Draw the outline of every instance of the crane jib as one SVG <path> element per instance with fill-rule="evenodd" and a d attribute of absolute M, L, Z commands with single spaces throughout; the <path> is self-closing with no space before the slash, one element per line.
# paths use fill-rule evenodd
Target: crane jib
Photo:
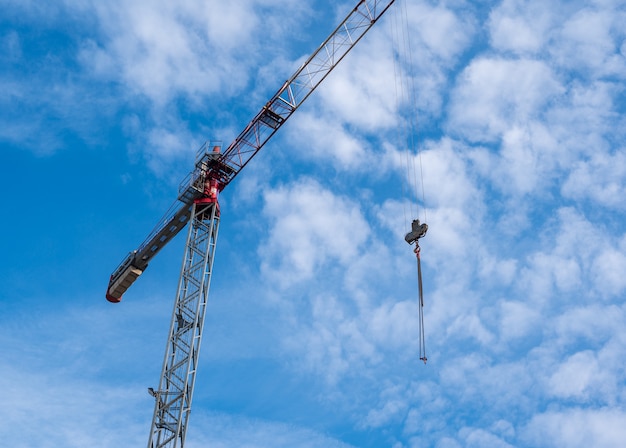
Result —
<path fill-rule="evenodd" d="M 231 169 L 231 173 L 219 179 L 224 188 L 257 153 L 274 134 L 322 82 L 391 5 L 395 1 L 370 1 L 362 0 L 334 31 L 283 85 L 228 147 L 221 158 L 221 163 Z"/>

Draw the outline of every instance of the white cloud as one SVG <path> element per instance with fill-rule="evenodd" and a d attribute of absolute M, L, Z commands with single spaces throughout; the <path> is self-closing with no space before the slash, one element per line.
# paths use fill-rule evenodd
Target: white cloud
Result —
<path fill-rule="evenodd" d="M 304 3 L 291 0 L 251 0 L 232 2 L 186 0 L 175 5 L 164 1 L 102 2 L 67 0 L 66 5 L 68 15 L 81 17 L 84 22 L 92 21 L 95 25 L 79 42 L 75 57 L 83 74 L 92 81 L 108 87 L 113 100 L 128 118 L 138 117 L 138 126 L 127 128 L 130 152 L 144 156 L 149 166 L 159 175 L 168 170 L 172 172 L 172 163 L 185 159 L 206 139 L 225 139 L 234 136 L 245 124 L 233 119 L 242 110 L 254 110 L 254 103 L 262 104 L 268 90 L 279 85 L 290 64 L 285 55 L 292 49 L 290 45 L 275 46 L 276 41 L 285 42 L 284 33 L 293 31 L 293 23 L 305 17 L 311 8 Z M 239 99 L 235 105 L 230 100 L 234 97 Z"/>
<path fill-rule="evenodd" d="M 549 447 L 559 447 L 566 446 L 572 448 L 593 446 L 599 448 L 613 448 L 621 445 L 626 438 L 626 427 L 622 424 L 626 419 L 626 414 L 620 409 L 610 408 L 588 409 L 571 408 L 560 411 L 551 411 L 533 416 L 521 438 L 534 445 Z"/>
<path fill-rule="evenodd" d="M 447 336 L 451 340 L 456 340 L 473 339 L 482 345 L 487 346 L 491 344 L 495 341 L 494 335 L 483 323 L 479 316 L 472 314 L 463 314 L 457 316 L 453 322 L 449 323 Z"/>
<path fill-rule="evenodd" d="M 303 361 L 304 370 L 312 372 L 321 377 L 330 385 L 335 385 L 346 376 L 354 376 L 356 370 L 360 370 L 380 360 L 377 348 L 372 342 L 361 322 L 360 316 L 353 313 L 349 304 L 340 302 L 331 292 L 327 292 L 322 295 L 310 297 L 310 318 L 301 314 L 290 317 L 295 320 L 292 330 L 292 336 L 286 340 L 286 348 Z"/>
<path fill-rule="evenodd" d="M 262 271 L 273 279 L 282 289 L 303 280 L 310 280 L 317 268 L 332 260 L 345 267 L 356 258 L 358 249 L 363 245 L 370 235 L 370 228 L 357 204 L 344 197 L 337 196 L 317 182 L 305 179 L 294 184 L 266 190 L 264 194 L 264 215 L 270 220 L 271 226 L 269 230 L 267 240 L 262 243 L 259 252 L 262 256 Z"/>
<path fill-rule="evenodd" d="M 590 73 L 594 76 L 614 76 L 623 77 L 626 66 L 626 61 L 619 51 L 619 46 L 624 36 L 624 31 L 622 26 L 625 15 L 622 10 L 609 8 L 599 10 L 592 7 L 586 7 L 576 12 L 567 19 L 555 38 L 555 44 L 550 48 L 555 60 L 564 67 L 584 73 Z"/>
<path fill-rule="evenodd" d="M 498 166 L 492 176 L 494 183 L 504 192 L 516 196 L 527 194 L 533 191 L 541 191 L 550 185 L 553 170 L 559 163 L 559 156 L 561 151 L 558 147 L 558 143 L 552 135 L 549 129 L 537 122 L 531 122 L 522 128 L 515 126 L 504 133 Z"/>
<path fill-rule="evenodd" d="M 395 82 L 393 64 L 387 39 L 381 38 L 381 34 L 373 32 L 355 50 L 347 56 L 345 62 L 340 66 L 325 80 L 314 101 L 322 101 L 324 111 L 323 115 L 332 116 L 335 120 L 355 126 L 367 132 L 374 132 L 389 128 L 397 122 L 394 89 Z"/>
<path fill-rule="evenodd" d="M 620 335 L 624 320 L 624 313 L 622 309 L 614 305 L 607 306 L 595 303 L 587 306 L 577 306 L 554 317 L 554 331 L 556 335 L 555 343 L 560 347 L 568 347 L 577 343 L 581 338 L 587 341 L 594 346 L 604 343 L 614 336 Z"/>
<path fill-rule="evenodd" d="M 609 155 L 600 149 L 600 152 L 592 154 L 588 160 L 580 160 L 576 162 L 568 178 L 563 184 L 562 191 L 564 196 L 579 199 L 586 199 L 612 209 L 623 210 L 626 205 L 623 199 L 626 195 L 626 157 L 621 151 Z"/>
<path fill-rule="evenodd" d="M 449 7 L 438 2 L 411 2 L 404 11 L 399 8 L 399 14 L 405 13 L 406 17 L 398 18 L 397 21 L 408 20 L 410 30 L 417 36 L 417 42 L 411 38 L 412 48 L 418 55 L 426 48 L 433 56 L 447 65 L 454 61 L 470 44 L 476 25 L 471 14 L 461 14 Z"/>
<path fill-rule="evenodd" d="M 442 366 L 438 373 L 442 376 L 438 382 L 440 389 L 439 393 L 455 403 L 455 407 L 461 409 L 469 407 L 480 411 L 480 415 L 476 415 L 476 420 L 484 424 L 505 418 L 515 411 L 533 412 L 531 408 L 539 391 L 535 387 L 533 374 L 526 362 L 519 360 L 509 362 L 502 360 L 496 362 L 486 354 L 488 347 L 482 347 L 479 351 L 469 349 L 460 356 L 455 357 L 450 354 L 453 350 L 446 350 L 450 358 L 442 359 Z M 488 403 L 488 409 L 480 407 Z M 456 344 L 462 348 L 466 345 Z M 479 407 L 473 407 L 480 403 Z M 514 407 L 510 406 L 515 403 Z"/>
<path fill-rule="evenodd" d="M 3 0 L 4 11 L 7 18 L 14 20 L 17 18 L 22 18 L 26 16 L 30 19 L 34 20 L 41 26 L 47 28 L 51 28 L 55 22 L 63 15 L 63 10 L 62 5 L 53 2 L 43 3 L 33 0 Z"/>
<path fill-rule="evenodd" d="M 448 138 L 438 141 L 430 141 L 426 143 L 426 147 L 421 153 L 420 160 L 415 160 L 413 164 L 424 167 L 424 188 L 427 194 L 427 205 L 434 208 L 439 207 L 455 208 L 463 213 L 469 210 L 478 211 L 482 208 L 481 193 L 471 176 L 470 168 L 466 156 L 469 148 L 462 143 Z"/>
<path fill-rule="evenodd" d="M 624 37 L 623 27 L 624 13 L 619 6 L 619 2 L 552 2 L 505 0 L 491 12 L 489 20 L 490 40 L 495 49 L 506 52 L 510 51 L 521 55 L 526 54 L 543 55 L 548 52 L 554 65 L 578 72 L 584 76 L 623 76 L 626 61 L 619 53 L 619 48 Z"/>
<path fill-rule="evenodd" d="M 526 303 L 522 302 L 503 301 L 499 303 L 501 316 L 500 317 L 500 336 L 506 341 L 520 339 L 532 336 L 531 333 L 539 330 L 541 325 L 541 313 Z"/>
<path fill-rule="evenodd" d="M 98 74 L 123 82 L 131 90 L 147 97 L 161 107 L 178 95 L 184 95 L 193 101 L 200 101 L 193 96 L 219 92 L 223 95 L 231 95 L 245 86 L 249 79 L 253 65 L 260 58 L 256 51 L 260 42 L 254 38 L 261 24 L 258 15 L 258 8 L 268 7 L 281 14 L 294 13 L 303 9 L 293 2 L 287 1 L 274 4 L 265 2 L 200 2 L 191 0 L 173 5 L 167 2 L 124 2 L 94 3 L 93 7 L 103 33 L 101 42 L 93 42 L 83 50 L 82 60 L 87 64 L 92 63 Z M 273 36 L 281 33 L 280 25 L 268 28 Z M 273 26 L 280 23 L 272 21 Z"/>
<path fill-rule="evenodd" d="M 11 446 L 33 446 L 48 448 L 61 446 L 77 448 L 87 446 L 99 447 L 122 446 L 130 443 L 134 445 L 145 443 L 148 427 L 146 422 L 139 421 L 135 416 L 128 418 L 149 401 L 144 399 L 144 390 L 129 385 L 117 387 L 110 385 L 104 387 L 95 381 L 89 381 L 74 372 L 48 368 L 36 373 L 5 364 L 1 366 L 3 374 L 0 384 L 5 391 L 3 402 L 11 408 L 2 414 L 3 424 L 0 428 L 0 435 L 5 443 Z"/>
<path fill-rule="evenodd" d="M 154 127 L 147 132 L 146 142 L 146 146 L 137 146 L 137 150 L 142 152 L 150 168 L 159 176 L 169 175 L 174 185 L 181 180 L 179 179 L 180 170 L 175 170 L 173 164 L 180 160 L 181 155 L 185 154 L 189 154 L 200 147 L 201 143 L 196 141 L 194 145 L 194 139 L 189 131 L 175 122 L 175 128 L 167 127 Z M 187 162 L 185 167 L 191 172 L 192 159 L 188 157 L 183 160 Z"/>
<path fill-rule="evenodd" d="M 602 380 L 601 372 L 596 358 L 593 352 L 589 351 L 585 351 L 574 354 L 558 367 L 557 371 L 551 376 L 549 384 L 552 394 L 564 398 L 578 398 L 586 401 L 592 383 L 596 381 Z"/>
<path fill-rule="evenodd" d="M 194 412 L 195 425 L 208 430 L 206 431 L 193 431 L 185 442 L 190 448 L 211 446 L 217 448 L 281 448 L 296 447 L 311 448 L 323 447 L 334 448 L 348 448 L 353 446 L 311 429 L 283 423 L 260 419 L 256 419 L 243 416 L 215 413 L 201 414 L 197 416 Z"/>
<path fill-rule="evenodd" d="M 591 268 L 591 274 L 594 283 L 603 296 L 607 297 L 620 297 L 622 293 L 626 290 L 626 278 L 623 276 L 626 271 L 626 238 L 622 238 L 621 244 L 617 247 L 605 246 L 595 259 Z"/>
<path fill-rule="evenodd" d="M 576 160 L 580 154 L 589 155 L 598 152 L 605 152 L 610 145 L 611 140 L 623 134 L 621 127 L 622 119 L 617 111 L 619 107 L 618 99 L 622 89 L 620 85 L 602 81 L 584 82 L 580 80 L 575 80 L 570 83 L 567 92 L 561 103 L 557 103 L 545 114 L 550 127 L 556 135 L 561 147 L 567 148 L 567 151 L 561 153 L 560 158 L 567 165 Z"/>
<path fill-rule="evenodd" d="M 0 37 L 0 49 L 2 49 L 2 59 L 10 61 L 14 61 L 21 58 L 23 55 L 22 44 L 20 36 L 16 30 L 10 30 Z"/>
<path fill-rule="evenodd" d="M 366 427 L 373 427 L 375 428 L 384 426 L 394 420 L 406 414 L 407 410 L 406 407 L 407 403 L 403 400 L 393 400 L 389 401 L 386 401 L 381 409 L 371 409 L 365 420 Z"/>
<path fill-rule="evenodd" d="M 527 290 L 531 301 L 545 304 L 545 299 L 551 296 L 554 290 L 571 294 L 579 300 L 587 300 L 600 297 L 610 300 L 619 299 L 626 286 L 621 273 L 626 265 L 626 247 L 623 237 L 611 237 L 606 234 L 606 230 L 594 225 L 589 219 L 571 208 L 562 208 L 555 213 L 558 218 L 556 227 L 547 231 L 542 237 L 547 243 L 545 249 L 536 251 L 528 256 L 526 266 L 522 267 L 518 285 L 521 290 Z M 580 241 L 594 240 L 594 245 L 580 244 Z"/>
<path fill-rule="evenodd" d="M 564 91 L 556 76 L 546 63 L 538 60 L 526 59 L 513 60 L 478 57 L 472 61 L 460 76 L 451 95 L 450 117 L 447 127 L 449 131 L 471 141 L 495 142 L 509 129 L 517 125 L 523 125 L 530 120 L 534 120 L 542 113 L 544 106 Z"/>
<path fill-rule="evenodd" d="M 545 46 L 548 32 L 554 19 L 554 2 L 505 0 L 491 12 L 489 19 L 490 40 L 493 47 L 502 51 L 512 51 L 519 54 L 530 54 L 539 52 Z"/>
<path fill-rule="evenodd" d="M 48 42 L 40 42 L 42 54 L 32 54 L 32 37 L 27 31 L 19 29 L 8 32 L 0 38 L 0 65 L 4 68 L 0 73 L 0 140 L 18 148 L 24 148 L 36 154 L 48 156 L 66 147 L 63 135 L 71 135 L 88 144 L 97 144 L 102 142 L 104 131 L 99 126 L 105 124 L 114 112 L 113 102 L 105 96 L 95 95 L 82 74 L 68 75 L 66 64 L 71 63 L 72 57 L 66 49 L 48 48 Z M 47 29 L 40 31 L 45 35 Z"/>
<path fill-rule="evenodd" d="M 418 304 L 416 299 L 412 301 L 390 302 L 384 303 L 372 311 L 370 315 L 368 329 L 366 333 L 381 347 L 385 347 L 401 351 L 407 347 L 413 346 L 419 337 L 418 320 Z"/>
<path fill-rule="evenodd" d="M 5 391 L 0 416 L 4 424 L 0 426 L 0 435 L 5 444 L 12 446 L 41 447 L 106 447 L 144 444 L 147 439 L 153 402 L 141 382 L 156 369 L 146 368 L 145 359 L 152 355 L 152 348 L 145 344 L 144 331 L 147 327 L 136 325 L 141 319 L 145 323 L 165 317 L 153 307 L 146 307 L 141 301 L 127 304 L 123 308 L 110 309 L 100 295 L 100 305 L 87 305 L 93 296 L 84 301 L 75 297 L 66 297 L 66 302 L 58 305 L 51 311 L 40 305 L 39 311 L 24 318 L 19 311 L 12 313 L 12 319 L 3 320 L 0 340 L 5 348 L 0 364 L 0 386 Z"/>
<path fill-rule="evenodd" d="M 373 154 L 367 150 L 368 143 L 356 137 L 343 126 L 340 120 L 330 114 L 317 112 L 300 111 L 298 117 L 293 120 L 286 131 L 291 135 L 293 141 L 298 141 L 302 143 L 297 145 L 298 150 L 295 156 L 307 160 L 314 160 L 320 163 L 330 164 L 341 171 L 373 168 L 371 162 Z"/>
<path fill-rule="evenodd" d="M 463 428 L 459 433 L 461 438 L 464 440 L 466 447 L 485 447 L 487 446 L 497 448 L 512 448 L 513 446 L 492 433 L 478 428 Z"/>
<path fill-rule="evenodd" d="M 548 305 L 547 301 L 555 292 L 554 287 L 559 292 L 575 293 L 578 299 L 582 300 L 580 286 L 584 280 L 581 275 L 589 259 L 590 247 L 581 247 L 577 242 L 587 238 L 594 233 L 593 225 L 583 216 L 579 216 L 573 209 L 564 208 L 556 211 L 557 225 L 553 227 L 546 227 L 545 235 L 541 238 L 548 243 L 541 248 L 528 256 L 525 266 L 521 267 L 518 285 L 519 291 L 526 291 L 527 299 L 533 304 Z"/>

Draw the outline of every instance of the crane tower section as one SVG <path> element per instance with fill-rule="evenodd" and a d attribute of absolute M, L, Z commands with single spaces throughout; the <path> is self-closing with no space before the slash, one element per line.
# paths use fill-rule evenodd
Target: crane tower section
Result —
<path fill-rule="evenodd" d="M 192 205 L 190 223 L 176 299 L 171 321 L 166 352 L 164 358 L 158 390 L 148 389 L 156 400 L 154 409 L 148 448 L 184 446 L 187 424 L 190 414 L 205 316 L 219 224 L 219 212 L 217 203 L 207 203 L 197 202 Z"/>

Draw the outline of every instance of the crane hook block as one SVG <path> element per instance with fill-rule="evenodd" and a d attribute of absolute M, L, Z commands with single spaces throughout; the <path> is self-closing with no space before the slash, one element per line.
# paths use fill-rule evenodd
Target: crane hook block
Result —
<path fill-rule="evenodd" d="M 405 241 L 409 244 L 416 243 L 418 239 L 424 237 L 428 229 L 428 225 L 426 223 L 420 224 L 419 218 L 412 221 L 412 228 L 411 232 L 407 233 L 405 237 Z"/>

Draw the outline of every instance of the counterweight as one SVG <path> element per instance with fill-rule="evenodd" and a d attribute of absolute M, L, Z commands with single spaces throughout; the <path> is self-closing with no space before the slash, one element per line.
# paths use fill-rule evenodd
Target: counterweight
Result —
<path fill-rule="evenodd" d="M 239 173 L 386 11 L 395 1 L 361 0 L 341 23 L 262 108 L 223 153 L 220 145 L 207 143 L 198 150 L 194 169 L 180 184 L 177 200 L 140 246 L 126 257 L 110 277 L 106 298 L 113 303 L 120 302 L 124 293 L 145 270 L 153 257 L 190 222 L 189 230 L 160 382 L 157 390 L 148 389 L 156 400 L 148 448 L 184 446 L 202 335 L 220 216 L 218 195 Z"/>

